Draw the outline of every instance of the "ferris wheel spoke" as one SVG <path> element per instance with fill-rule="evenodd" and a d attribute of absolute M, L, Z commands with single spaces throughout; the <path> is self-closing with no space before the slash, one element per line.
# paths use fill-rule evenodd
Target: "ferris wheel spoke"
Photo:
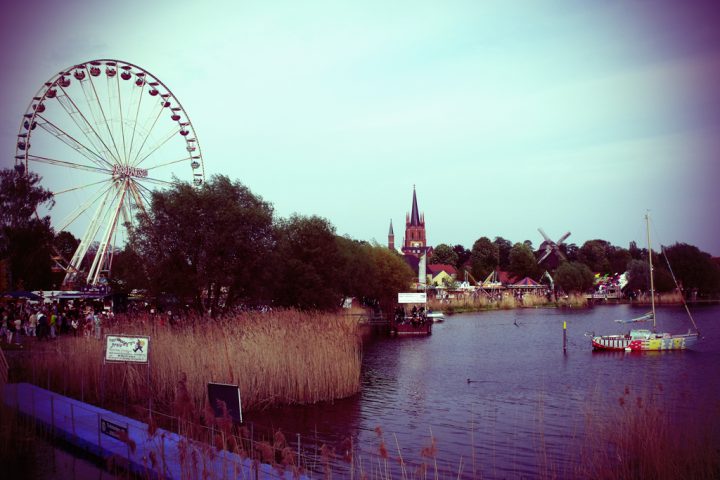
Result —
<path fill-rule="evenodd" d="M 141 183 L 135 182 L 133 186 L 137 192 L 138 195 L 141 195 L 147 205 L 151 205 L 151 200 L 153 191 Z"/>
<path fill-rule="evenodd" d="M 136 162 L 133 166 L 138 166 L 143 163 L 146 159 L 152 155 L 160 149 L 178 133 L 178 131 L 173 131 L 161 142 L 158 144 L 140 160 Z"/>
<path fill-rule="evenodd" d="M 117 94 L 118 106 L 118 112 L 120 120 L 120 135 L 122 142 L 123 156 L 120 158 L 127 159 L 126 138 L 125 140 L 124 122 L 122 104 L 122 95 L 120 85 L 120 76 L 116 75 L 116 83 L 115 85 Z M 108 98 L 109 105 L 112 98 Z M 108 108 L 112 108 L 111 104 Z M 110 87 L 107 88 L 110 90 Z"/>
<path fill-rule="evenodd" d="M 150 204 L 150 200 L 147 196 L 141 189 L 142 188 L 149 192 L 149 190 L 145 187 L 136 182 L 132 182 L 130 186 L 130 191 L 135 205 L 140 212 L 146 213 L 146 205 L 149 206 Z M 128 199 L 129 208 L 131 209 L 132 205 Z"/>
<path fill-rule="evenodd" d="M 94 145 L 93 141 L 99 141 L 102 148 L 95 148 L 107 153 L 107 157 L 112 157 L 112 160 L 116 163 L 120 162 L 118 158 L 114 156 L 112 152 L 98 132 L 95 130 L 90 122 L 64 88 L 60 86 L 62 94 L 58 94 L 57 99 L 64 109 L 75 123 L 85 135 L 88 140 Z"/>
<path fill-rule="evenodd" d="M 139 97 L 135 111 L 135 116 L 134 120 L 132 124 L 133 125 L 131 137 L 130 142 L 130 146 L 126 157 L 129 161 L 133 153 L 133 147 L 136 135 L 137 128 L 140 109 L 142 104 L 143 94 L 145 91 L 145 87 L 147 82 L 143 82 L 143 84 L 141 87 Z"/>
<path fill-rule="evenodd" d="M 45 157 L 38 156 L 34 155 L 28 155 L 28 161 L 36 162 L 54 165 L 87 171 L 104 174 L 112 174 L 112 170 L 105 168 L 95 167 L 93 166 L 80 164 L 62 160 Z"/>
<path fill-rule="evenodd" d="M 110 202 L 106 211 L 105 222 L 106 228 L 100 240 L 100 244 L 87 276 L 87 282 L 93 284 L 98 284 L 100 273 L 106 269 L 102 268 L 110 263 L 111 254 L 108 254 L 108 248 L 113 249 L 110 246 L 110 241 L 117 226 L 117 222 L 127 193 L 129 181 L 126 180 L 120 184 Z"/>
<path fill-rule="evenodd" d="M 85 259 L 90 248 L 96 241 L 101 227 L 107 221 L 108 213 L 112 207 L 112 201 L 117 189 L 113 182 L 98 198 L 97 207 L 92 218 L 70 263 L 73 271 L 79 273 L 82 269 L 82 261 Z M 71 282 L 76 280 L 75 275 L 67 274 L 65 282 Z M 97 257 L 99 252 L 95 252 Z"/>
<path fill-rule="evenodd" d="M 145 135 L 144 139 L 137 152 L 133 160 L 128 163 L 135 166 L 138 162 L 138 159 L 143 151 L 146 143 L 157 123 L 157 122 L 161 115 L 163 110 L 161 106 L 158 113 L 153 122 L 150 128 Z"/>
<path fill-rule="evenodd" d="M 144 182 L 148 182 L 153 184 L 167 187 L 171 187 L 177 183 L 174 181 L 169 181 L 160 179 L 158 178 L 146 177 L 142 179 Z"/>
<path fill-rule="evenodd" d="M 98 201 L 99 201 L 108 194 L 112 186 L 112 181 L 106 179 L 107 186 L 103 189 L 99 189 L 96 195 L 90 197 L 83 203 L 79 205 L 68 215 L 60 222 L 61 227 L 57 230 L 61 231 L 65 230 L 83 215 L 92 207 L 98 205 Z"/>
<path fill-rule="evenodd" d="M 58 197 L 60 195 L 88 188 L 97 185 L 108 182 L 108 179 L 104 179 L 97 182 L 90 183 L 85 185 L 81 185 L 63 190 L 59 191 L 53 192 L 54 197 Z"/>
<path fill-rule="evenodd" d="M 81 143 L 71 135 L 43 116 L 38 114 L 37 117 L 40 120 L 36 123 L 46 131 L 97 165 L 102 166 L 104 165 L 110 167 L 110 163 L 94 150 Z"/>
<path fill-rule="evenodd" d="M 191 156 L 188 156 L 175 160 L 163 163 L 157 164 L 153 166 L 145 168 L 149 171 L 165 167 L 179 163 L 186 162 L 192 159 L 192 157 Z"/>
<path fill-rule="evenodd" d="M 109 138 L 113 145 L 115 152 L 115 158 L 118 159 L 122 158 L 119 151 L 113 134 L 110 127 L 110 122 L 103 108 L 102 104 L 98 95 L 97 90 L 91 76 L 89 70 L 85 80 L 80 80 L 81 88 L 82 86 L 89 106 L 93 98 L 99 110 L 103 121 L 99 122 L 96 118 L 96 124 L 100 130 L 100 124 L 104 124 L 108 134 Z M 92 95 L 90 95 L 85 87 L 86 83 L 89 83 L 92 91 Z"/>

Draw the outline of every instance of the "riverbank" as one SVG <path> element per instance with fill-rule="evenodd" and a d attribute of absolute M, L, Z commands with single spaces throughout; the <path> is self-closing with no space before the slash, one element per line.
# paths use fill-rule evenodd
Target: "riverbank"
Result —
<path fill-rule="evenodd" d="M 434 311 L 441 311 L 446 314 L 469 313 L 487 311 L 505 310 L 529 308 L 585 308 L 601 304 L 622 304 L 642 307 L 651 305 L 650 295 L 642 295 L 633 299 L 625 298 L 609 298 L 605 297 L 591 298 L 578 294 L 571 294 L 555 299 L 550 299 L 545 295 L 538 295 L 530 293 L 522 295 L 500 295 L 492 296 L 488 295 L 468 296 L 442 300 L 432 299 L 428 301 L 428 307 Z M 662 306 L 683 305 L 681 294 L 674 293 L 660 293 L 655 295 L 655 305 Z M 688 302 L 692 304 L 720 304 L 720 299 L 705 299 Z"/>

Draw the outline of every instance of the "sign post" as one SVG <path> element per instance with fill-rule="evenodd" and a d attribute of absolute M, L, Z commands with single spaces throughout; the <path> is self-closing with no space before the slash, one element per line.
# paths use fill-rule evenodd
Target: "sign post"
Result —
<path fill-rule="evenodd" d="M 143 364 L 147 366 L 148 406 L 148 414 L 152 418 L 152 398 L 149 355 L 150 347 L 150 336 L 145 336 L 129 335 L 125 334 L 113 335 L 105 335 L 105 348 L 104 363 L 121 363 L 127 366 L 131 364 Z"/>

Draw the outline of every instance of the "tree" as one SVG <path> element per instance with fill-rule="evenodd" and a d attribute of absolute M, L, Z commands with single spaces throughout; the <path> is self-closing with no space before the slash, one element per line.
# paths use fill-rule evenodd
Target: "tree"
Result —
<path fill-rule="evenodd" d="M 586 241 L 580 249 L 578 253 L 578 261 L 588 266 L 591 271 L 606 274 L 613 273 L 611 265 L 607 257 L 607 253 L 610 246 L 608 241 L 596 239 L 592 240 Z"/>
<path fill-rule="evenodd" d="M 453 248 L 446 244 L 438 244 L 433 250 L 433 252 L 428 261 L 429 264 L 446 264 L 450 265 L 457 266 L 458 259 L 458 255 Z"/>
<path fill-rule="evenodd" d="M 681 284 L 684 289 L 697 289 L 701 294 L 714 293 L 720 291 L 720 268 L 717 263 L 713 261 L 711 255 L 694 246 L 683 243 L 677 243 L 663 250 L 671 267 L 677 279 Z"/>
<path fill-rule="evenodd" d="M 201 312 L 220 313 L 239 303 L 259 301 L 264 295 L 264 288 L 268 284 L 266 264 L 273 246 L 273 211 L 271 206 L 240 183 L 230 181 L 227 176 L 216 175 L 198 189 L 186 183 L 179 183 L 167 191 L 153 193 L 149 211 L 140 215 L 137 227 L 131 231 L 131 241 L 145 268 L 152 294 L 170 293 L 180 298 L 191 299 L 196 309 Z"/>
<path fill-rule="evenodd" d="M 462 267 L 469 261 L 471 254 L 470 250 L 466 249 L 463 245 L 458 244 L 453 247 L 453 249 L 458 256 L 457 262 L 455 265 L 458 269 Z"/>
<path fill-rule="evenodd" d="M 500 236 L 496 236 L 493 242 L 497 247 L 499 256 L 498 263 L 498 267 L 502 270 L 507 270 L 509 266 L 509 255 L 513 245 L 510 241 Z"/>
<path fill-rule="evenodd" d="M 518 278 L 530 277 L 533 278 L 538 277 L 540 273 L 540 269 L 531 246 L 526 243 L 516 243 L 511 249 L 509 257 L 509 272 Z"/>
<path fill-rule="evenodd" d="M 41 178 L 35 173 L 25 171 L 20 167 L 0 170 L 0 259 L 4 259 L 9 271 L 10 281 L 8 286 L 13 289 L 46 289 L 52 287 L 51 268 L 51 247 L 54 236 L 48 216 L 40 218 L 34 214 L 40 206 L 47 205 L 50 209 L 54 204 L 52 194 L 39 185 Z"/>
<path fill-rule="evenodd" d="M 372 262 L 374 272 L 374 277 L 370 279 L 372 286 L 370 297 L 378 301 L 379 306 L 386 315 L 390 315 L 392 311 L 392 307 L 397 303 L 397 292 L 408 291 L 410 285 L 415 278 L 415 274 L 400 255 L 378 245 L 366 247 L 366 251 Z"/>
<path fill-rule="evenodd" d="M 340 266 L 342 262 L 342 256 L 336 240 L 335 229 L 326 219 L 315 216 L 306 217 L 294 215 L 288 219 L 279 221 L 276 227 L 277 245 L 275 256 L 275 272 L 273 298 L 277 305 L 305 309 L 327 310 L 340 307 L 343 295 Z"/>
<path fill-rule="evenodd" d="M 584 264 L 577 262 L 562 262 L 558 267 L 554 276 L 555 285 L 567 293 L 574 292 L 578 293 L 583 292 L 591 288 L 594 282 L 594 275 L 590 269 Z"/>
<path fill-rule="evenodd" d="M 499 261 L 499 254 L 498 247 L 486 237 L 480 237 L 473 245 L 470 258 L 471 266 L 471 272 L 473 276 L 478 282 L 482 282 L 497 266 Z"/>
<path fill-rule="evenodd" d="M 55 235 L 53 245 L 57 253 L 62 256 L 65 261 L 70 261 L 78 247 L 80 242 L 72 233 L 63 230 Z"/>

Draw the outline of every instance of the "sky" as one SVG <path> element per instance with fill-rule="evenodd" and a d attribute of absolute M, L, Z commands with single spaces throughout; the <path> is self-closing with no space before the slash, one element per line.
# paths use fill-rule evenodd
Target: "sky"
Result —
<path fill-rule="evenodd" d="M 718 189 L 720 138 L 720 5 L 702 1 L 417 1 L 378 2 L 282 1 L 52 1 L 30 0 L 6 5 L 0 18 L 0 149 L 3 169 L 13 164 L 18 127 L 34 93 L 57 72 L 76 64 L 102 58 L 120 59 L 145 68 L 170 88 L 190 116 L 204 158 L 206 175 L 223 174 L 241 182 L 274 206 L 276 216 L 317 215 L 328 219 L 340 235 L 386 244 L 390 219 L 399 244 L 415 187 L 420 210 L 425 214 L 428 244 L 461 244 L 468 248 L 481 236 L 541 244 L 538 226 L 556 239 L 569 230 L 568 244 L 599 238 L 626 248 L 631 240 L 645 246 L 644 214 L 650 210 L 655 243 L 685 242 L 720 257 L 720 193 Z"/>

